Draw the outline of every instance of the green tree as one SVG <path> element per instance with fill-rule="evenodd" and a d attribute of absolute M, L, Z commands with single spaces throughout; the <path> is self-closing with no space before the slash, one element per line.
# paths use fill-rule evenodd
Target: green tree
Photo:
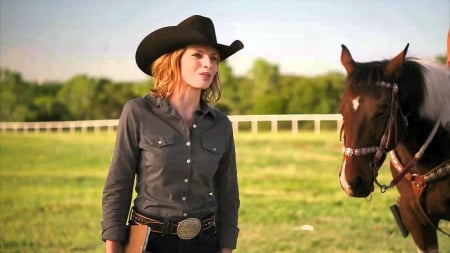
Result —
<path fill-rule="evenodd" d="M 66 106 L 57 100 L 56 97 L 59 91 L 63 86 L 59 83 L 45 83 L 41 85 L 33 85 L 34 89 L 32 100 L 33 104 L 33 111 L 35 111 L 33 121 L 56 121 L 63 120 L 66 114 L 68 114 Z"/>
<path fill-rule="evenodd" d="M 97 105 L 105 99 L 104 94 L 102 94 L 104 86 L 109 81 L 105 79 L 98 79 L 90 78 L 84 75 L 78 75 L 69 80 L 57 94 L 57 101 L 65 105 L 69 114 L 64 118 L 70 120 L 87 120 L 99 118 L 101 114 Z"/>
<path fill-rule="evenodd" d="M 7 70 L 0 70 L 0 121 L 27 121 L 27 119 L 33 118 L 32 114 L 32 110 L 30 110 L 31 104 L 29 98 L 31 97 L 30 90 L 30 85 L 22 80 L 21 74 Z"/>
<path fill-rule="evenodd" d="M 284 102 L 281 96 L 278 82 L 280 78 L 279 69 L 277 65 L 271 64 L 263 59 L 256 59 L 250 71 L 250 79 L 252 82 L 252 91 L 249 95 L 253 96 L 251 100 L 253 104 L 251 111 L 251 113 L 256 114 L 273 114 L 282 113 L 284 106 Z"/>
<path fill-rule="evenodd" d="M 282 78 L 280 83 L 282 87 L 282 95 L 287 102 L 286 108 L 285 112 L 290 114 L 307 113 L 338 113 L 338 104 L 344 87 L 345 75 L 338 73 L 328 73 L 328 74 L 316 77 L 308 78 L 304 77 L 288 76 Z"/>
<path fill-rule="evenodd" d="M 231 68 L 226 61 L 219 63 L 219 71 L 221 87 L 221 91 L 222 91 L 220 99 L 215 106 L 218 109 L 227 114 L 239 114 L 239 105 L 240 101 L 239 90 L 239 86 Z"/>
<path fill-rule="evenodd" d="M 447 60 L 447 55 L 445 54 L 441 54 L 443 55 L 439 55 L 435 57 L 435 60 L 440 63 L 442 64 L 446 64 Z"/>

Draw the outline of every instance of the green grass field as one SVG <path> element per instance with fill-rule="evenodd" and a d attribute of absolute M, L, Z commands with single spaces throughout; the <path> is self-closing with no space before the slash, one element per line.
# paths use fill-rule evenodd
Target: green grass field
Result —
<path fill-rule="evenodd" d="M 282 133 L 274 135 L 263 133 L 256 135 L 242 133 L 236 134 L 236 144 L 241 198 L 240 221 L 240 233 L 237 253 L 250 253 L 275 252 L 279 253 L 312 252 L 416 252 L 412 239 L 402 237 L 389 210 L 389 206 L 394 203 L 398 195 L 395 189 L 382 194 L 376 189 L 371 200 L 350 198 L 339 188 L 338 173 L 342 159 L 340 142 L 336 131 L 314 135 L 311 131 L 298 134 Z M 115 140 L 115 134 L 109 133 L 38 133 L 21 134 L 13 133 L 0 133 L 0 252 L 104 252 L 104 243 L 100 240 L 101 200 L 102 190 Z M 450 241 L 447 236 L 439 234 L 442 251 L 450 249 Z M 381 170 L 380 182 L 388 182 L 391 178 L 386 164 Z M 450 228 L 449 222 L 442 222 L 442 226 L 447 232 Z"/>

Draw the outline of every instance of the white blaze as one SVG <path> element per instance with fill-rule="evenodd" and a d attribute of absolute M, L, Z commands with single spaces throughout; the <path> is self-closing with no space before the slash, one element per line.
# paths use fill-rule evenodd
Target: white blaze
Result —
<path fill-rule="evenodd" d="M 351 190 L 350 186 L 347 181 L 345 175 L 346 161 L 346 157 L 344 157 L 344 158 L 341 170 L 340 179 L 340 183 L 342 187 L 347 194 L 351 194 Z"/>
<path fill-rule="evenodd" d="M 357 97 L 352 100 L 352 105 L 355 112 L 358 108 L 359 106 L 359 101 L 360 97 L 359 96 Z"/>

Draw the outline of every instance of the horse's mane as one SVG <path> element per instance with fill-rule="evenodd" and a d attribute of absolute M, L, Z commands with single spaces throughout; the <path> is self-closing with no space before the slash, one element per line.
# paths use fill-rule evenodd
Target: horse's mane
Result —
<path fill-rule="evenodd" d="M 434 63 L 421 60 L 413 60 L 424 68 L 422 71 L 425 83 L 424 98 L 424 102 L 419 111 L 420 116 L 433 121 L 441 119 L 441 126 L 450 131 L 450 70 L 448 67 Z"/>

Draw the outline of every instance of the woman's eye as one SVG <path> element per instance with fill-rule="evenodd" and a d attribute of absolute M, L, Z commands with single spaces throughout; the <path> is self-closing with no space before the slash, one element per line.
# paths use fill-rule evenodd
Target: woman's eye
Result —
<path fill-rule="evenodd" d="M 203 56 L 199 53 L 195 53 L 192 55 L 196 58 L 200 58 Z"/>
<path fill-rule="evenodd" d="M 214 56 L 213 55 L 210 59 L 213 61 L 217 62 L 218 61 L 218 57 Z"/>

